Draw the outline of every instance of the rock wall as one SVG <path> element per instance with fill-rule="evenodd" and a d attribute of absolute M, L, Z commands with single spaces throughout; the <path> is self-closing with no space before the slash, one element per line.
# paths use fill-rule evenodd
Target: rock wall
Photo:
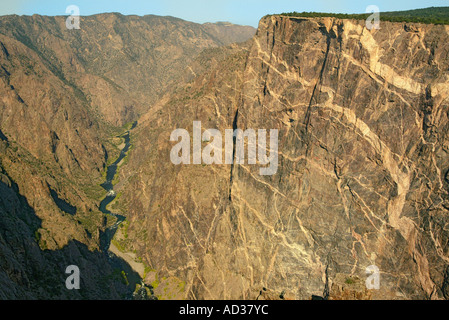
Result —
<path fill-rule="evenodd" d="M 328 18 L 297 18 L 269 16 L 261 20 L 257 34 L 247 46 L 227 48 L 225 58 L 218 59 L 218 54 L 203 57 L 208 69 L 192 68 L 203 72 L 171 96 L 161 100 L 152 112 L 142 117 L 136 147 L 131 153 L 123 199 L 128 209 L 129 231 L 132 246 L 159 275 L 185 281 L 185 298 L 256 299 L 265 288 L 285 298 L 310 299 L 313 295 L 333 299 L 344 297 L 400 299 L 447 299 L 449 182 L 448 131 L 449 27 L 443 26 L 382 22 L 380 30 L 367 30 L 363 21 Z M 279 168 L 274 176 L 259 176 L 259 165 L 173 165 L 170 161 L 170 132 L 176 128 L 185 128 L 192 134 L 192 121 L 201 120 L 204 129 L 215 128 L 221 131 L 228 128 L 279 129 Z M 359 282 L 366 280 L 365 268 L 372 264 L 380 269 L 380 290 L 360 291 Z M 352 283 L 357 283 L 358 293 L 348 293 Z"/>

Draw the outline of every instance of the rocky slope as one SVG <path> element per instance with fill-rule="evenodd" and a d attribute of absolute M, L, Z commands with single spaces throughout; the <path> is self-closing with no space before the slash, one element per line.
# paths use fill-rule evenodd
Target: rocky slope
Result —
<path fill-rule="evenodd" d="M 100 234 L 112 222 L 100 212 L 98 206 L 105 192 L 99 185 L 105 180 L 105 167 L 117 157 L 121 140 L 114 137 L 129 127 L 129 123 L 148 110 L 152 102 L 176 79 L 176 75 L 205 48 L 217 47 L 253 34 L 245 27 L 231 26 L 235 33 L 228 31 L 229 26 L 219 26 L 211 31 L 209 27 L 169 17 L 147 16 L 143 17 L 104 14 L 81 18 L 81 30 L 68 30 L 65 26 L 65 17 L 27 16 L 0 16 L 0 165 L 2 188 L 0 195 L 0 213 L 3 223 L 0 235 L 1 267 L 0 298 L 119 298 L 129 293 L 129 288 L 121 284 L 122 278 L 119 271 L 117 281 L 116 268 L 99 249 Z M 85 278 L 81 281 L 85 289 L 81 292 L 69 292 L 64 288 L 65 269 L 69 262 L 83 265 Z M 40 288 L 45 279 L 46 287 L 54 290 L 45 290 Z M 44 280 L 40 274 L 44 269 L 48 274 Z"/>
<path fill-rule="evenodd" d="M 120 273 L 113 269 L 108 261 L 107 256 L 100 252 L 92 250 L 85 244 L 75 240 L 71 241 L 60 250 L 43 250 L 39 245 L 39 230 L 44 226 L 25 197 L 20 194 L 18 186 L 2 171 L 0 175 L 0 256 L 0 299 L 96 299 L 101 298 L 120 299 L 130 295 L 130 288 L 126 286 Z M 66 276 L 65 268 L 73 263 L 80 268 L 81 281 L 79 290 L 68 291 L 65 287 Z M 66 223 L 65 232 L 74 233 L 70 228 L 70 223 Z"/>
<path fill-rule="evenodd" d="M 255 299 L 262 296 L 309 299 L 313 296 L 328 298 L 440 299 L 449 298 L 448 214 L 449 206 L 449 136 L 449 26 L 382 22 L 381 30 L 367 30 L 363 21 L 328 18 L 298 18 L 271 16 L 261 20 L 256 36 L 247 44 L 204 53 L 192 65 L 193 77 L 182 87 L 161 99 L 140 121 L 135 146 L 122 176 L 124 190 L 120 202 L 128 216 L 127 250 L 135 250 L 152 269 L 144 281 L 175 290 L 182 283 L 181 297 L 192 299 Z M 215 128 L 223 132 L 227 128 L 279 129 L 279 169 L 274 176 L 259 176 L 259 165 L 173 165 L 170 161 L 170 132 L 176 128 L 186 128 L 192 135 L 192 121 L 201 120 L 203 129 Z M 376 265 L 380 271 L 380 290 L 363 289 L 366 267 Z M 164 285 L 154 279 L 167 279 Z"/>
<path fill-rule="evenodd" d="M 66 17 L 28 16 L 5 16 L 0 18 L 0 33 L 9 38 L 17 40 L 34 51 L 51 71 L 67 84 L 77 89 L 79 95 L 90 103 L 91 107 L 108 121 L 119 125 L 134 120 L 137 115 L 147 110 L 171 81 L 175 80 L 178 70 L 186 68 L 190 61 L 194 58 L 205 48 L 215 47 L 249 39 L 256 32 L 253 27 L 222 24 L 198 24 L 171 17 L 148 16 L 125 16 L 115 13 L 80 17 L 80 29 L 67 30 L 66 25 Z M 38 60 L 34 56 L 32 61 Z"/>

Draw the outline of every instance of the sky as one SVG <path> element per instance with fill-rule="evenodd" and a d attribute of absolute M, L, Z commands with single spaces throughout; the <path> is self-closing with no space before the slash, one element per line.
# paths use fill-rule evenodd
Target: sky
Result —
<path fill-rule="evenodd" d="M 134 14 L 139 15 L 153 14 L 164 16 L 168 15 L 199 23 L 222 21 L 227 21 L 237 24 L 250 25 L 257 27 L 260 18 L 267 14 L 271 14 L 295 11 L 308 11 L 342 13 L 364 13 L 367 5 L 377 5 L 381 11 L 392 11 L 422 8 L 433 6 L 449 6 L 449 0 L 323 0 L 310 0 L 306 1 L 294 0 L 67 0 L 0 0 L 0 15 L 12 14 L 25 15 L 39 14 L 44 15 L 66 15 L 66 8 L 70 5 L 75 5 L 79 7 L 81 16 L 107 12 L 119 12 L 126 15 Z"/>

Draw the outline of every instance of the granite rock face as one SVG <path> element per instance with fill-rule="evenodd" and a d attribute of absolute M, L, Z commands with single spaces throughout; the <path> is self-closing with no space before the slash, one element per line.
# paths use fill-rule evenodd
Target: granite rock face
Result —
<path fill-rule="evenodd" d="M 350 298 L 371 299 L 447 299 L 449 180 L 448 134 L 449 100 L 449 27 L 382 22 L 380 30 L 367 30 L 363 21 L 328 18 L 296 18 L 269 16 L 261 20 L 256 36 L 245 45 L 228 47 L 217 53 L 205 52 L 191 69 L 196 75 L 181 88 L 160 100 L 149 113 L 141 118 L 135 146 L 131 153 L 129 163 L 122 173 L 124 184 L 123 204 L 127 209 L 131 247 L 161 276 L 185 281 L 184 297 L 191 299 L 257 299 L 263 287 L 279 296 L 306 299 L 316 296 L 332 299 Z M 170 161 L 170 133 L 177 128 L 187 129 L 192 136 L 192 121 L 201 121 L 202 129 L 215 128 L 222 132 L 228 128 L 279 129 L 279 168 L 274 176 L 260 176 L 259 165 L 173 165 Z M 380 290 L 365 290 L 366 268 L 374 265 L 380 270 Z"/>

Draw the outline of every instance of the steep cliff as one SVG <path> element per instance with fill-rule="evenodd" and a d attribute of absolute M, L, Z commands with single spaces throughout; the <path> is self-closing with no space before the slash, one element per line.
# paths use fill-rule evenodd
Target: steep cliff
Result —
<path fill-rule="evenodd" d="M 449 98 L 449 26 L 382 22 L 380 30 L 367 30 L 363 21 L 328 18 L 301 18 L 270 16 L 261 20 L 256 36 L 245 46 L 232 46 L 217 52 L 204 52 L 201 63 L 193 64 L 192 71 L 196 76 L 183 87 L 160 100 L 150 112 L 142 117 L 128 167 L 121 173 L 125 182 L 121 203 L 128 215 L 128 249 L 136 251 L 152 269 L 145 281 L 152 282 L 157 277 L 185 283 L 182 297 L 198 299 L 258 298 L 267 288 L 275 297 L 309 299 L 314 295 L 329 298 L 448 299 L 448 242 L 449 178 L 448 136 Z M 202 129 L 214 128 L 223 131 L 230 128 L 279 129 L 279 168 L 274 176 L 260 176 L 258 165 L 173 165 L 170 160 L 170 132 L 176 128 L 185 128 L 192 134 L 192 121 L 202 121 Z M 367 276 L 364 271 L 373 264 L 380 269 L 380 290 L 367 290 L 359 285 Z"/>

